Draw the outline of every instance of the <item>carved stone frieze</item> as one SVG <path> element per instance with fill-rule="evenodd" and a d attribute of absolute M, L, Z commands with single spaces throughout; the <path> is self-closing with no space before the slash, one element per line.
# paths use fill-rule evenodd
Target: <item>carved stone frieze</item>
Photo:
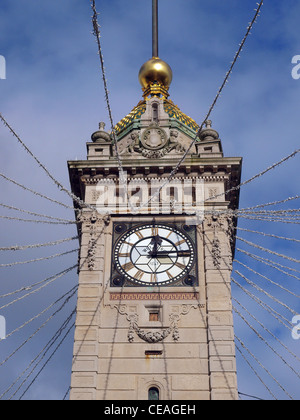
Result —
<path fill-rule="evenodd" d="M 207 241 L 207 245 L 209 252 L 209 254 L 212 258 L 213 265 L 216 269 L 220 269 L 220 267 L 225 265 L 227 269 L 232 269 L 232 253 L 234 241 L 234 236 L 235 230 L 234 219 L 231 214 L 221 214 L 219 215 L 216 214 L 212 215 L 206 215 L 203 228 L 206 233 Z M 209 231 L 213 233 L 213 238 L 209 240 L 207 235 Z"/>
<path fill-rule="evenodd" d="M 166 131 L 157 124 L 153 123 L 141 134 L 139 130 L 134 132 L 130 135 L 131 141 L 126 150 L 126 154 L 132 155 L 136 154 L 140 154 L 144 157 L 149 159 L 162 158 L 173 150 L 179 154 L 185 153 L 186 149 L 178 140 L 179 134 L 177 130 L 172 129 L 168 138 Z"/>
<path fill-rule="evenodd" d="M 138 336 L 140 338 L 144 341 L 150 343 L 157 343 L 162 341 L 169 336 L 173 329 L 173 326 L 170 326 L 170 327 L 166 329 L 162 329 L 161 331 L 156 330 L 152 331 L 148 331 L 148 332 L 139 328 L 137 324 L 134 323 L 130 325 L 130 326 L 128 334 L 128 339 L 129 343 L 134 341 L 134 336 L 133 332 L 135 332 Z M 178 332 L 177 334 L 173 334 L 173 339 L 175 336 L 176 340 L 173 341 L 178 341 L 179 337 L 179 336 Z"/>
<path fill-rule="evenodd" d="M 86 267 L 89 271 L 95 270 L 96 264 L 96 258 L 99 250 L 98 248 L 101 243 L 101 237 L 104 232 L 105 226 L 109 224 L 110 217 L 105 216 L 101 215 L 95 211 L 87 211 L 81 210 L 77 216 L 77 220 L 79 224 L 79 228 L 81 235 L 81 241 L 83 234 L 87 236 L 88 243 L 86 255 L 81 255 L 82 258 L 79 265 L 79 270 L 80 270 Z"/>
<path fill-rule="evenodd" d="M 224 227 L 224 225 L 225 219 L 223 215 L 208 214 L 210 215 L 206 215 L 205 220 L 205 225 L 207 225 L 203 228 L 206 230 L 213 230 L 214 234 L 216 234 L 218 230 L 222 230 Z M 208 229 L 205 228 L 207 227 Z"/>
<path fill-rule="evenodd" d="M 220 242 L 218 238 L 214 238 L 212 244 L 212 255 L 213 263 L 216 268 L 219 268 L 221 263 L 221 246 Z"/>
<path fill-rule="evenodd" d="M 81 225 L 81 231 L 89 231 L 91 238 L 95 237 L 99 231 L 103 230 L 105 226 L 109 224 L 110 218 L 109 216 L 99 214 L 96 210 L 94 211 L 85 211 L 83 210 L 78 213 L 77 218 L 78 223 Z"/>
<path fill-rule="evenodd" d="M 162 148 L 166 146 L 168 139 L 166 132 L 160 127 L 156 124 L 151 124 L 143 133 L 141 137 L 141 143 L 142 147 L 151 150 L 157 150 Z"/>
<path fill-rule="evenodd" d="M 95 239 L 90 239 L 89 243 L 88 244 L 88 249 L 86 261 L 89 271 L 93 271 L 95 267 L 95 261 L 97 246 L 97 240 Z"/>
<path fill-rule="evenodd" d="M 234 215 L 230 214 L 211 215 L 207 215 L 205 219 L 206 227 L 207 227 L 211 228 L 214 232 L 214 233 L 218 231 L 222 231 L 228 236 L 230 240 L 232 240 L 234 236 L 235 230 Z"/>
<path fill-rule="evenodd" d="M 137 300 L 152 301 L 157 300 L 157 293 L 141 292 L 134 293 L 134 292 L 124 292 L 120 293 L 110 293 L 110 300 L 120 301 L 118 300 L 127 301 L 133 301 Z M 160 301 L 165 301 L 165 300 L 169 301 L 184 300 L 199 300 L 199 293 L 195 292 L 160 292 L 159 297 Z"/>
<path fill-rule="evenodd" d="M 180 317 L 188 314 L 192 308 L 197 309 L 199 305 L 189 305 L 185 304 L 181 305 L 181 309 L 179 313 L 171 313 L 169 316 L 169 321 L 170 323 L 168 327 L 163 327 L 155 329 L 149 327 L 149 331 L 147 327 L 141 328 L 138 323 L 139 319 L 137 313 L 132 314 L 128 314 L 127 307 L 126 305 L 116 306 L 115 307 L 121 315 L 125 315 L 129 323 L 128 336 L 128 340 L 130 343 L 134 342 L 135 333 L 140 339 L 146 342 L 151 343 L 157 343 L 161 342 L 170 335 L 172 334 L 173 341 L 177 342 L 180 338 L 178 324 L 180 320 Z"/>

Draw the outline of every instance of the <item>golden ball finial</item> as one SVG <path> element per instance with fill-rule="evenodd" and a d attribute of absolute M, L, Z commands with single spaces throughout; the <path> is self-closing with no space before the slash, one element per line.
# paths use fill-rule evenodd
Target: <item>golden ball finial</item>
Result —
<path fill-rule="evenodd" d="M 146 89 L 152 83 L 156 82 L 164 86 L 164 88 L 168 89 L 172 81 L 172 71 L 169 65 L 158 57 L 154 57 L 145 63 L 144 63 L 140 70 L 139 75 L 139 81 L 143 89 Z"/>

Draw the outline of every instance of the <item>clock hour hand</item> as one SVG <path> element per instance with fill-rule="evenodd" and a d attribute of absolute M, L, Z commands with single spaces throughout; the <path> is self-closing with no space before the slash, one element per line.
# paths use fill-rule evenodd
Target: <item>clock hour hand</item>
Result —
<path fill-rule="evenodd" d="M 178 257 L 189 257 L 191 256 L 191 252 L 190 250 L 186 250 L 184 251 L 158 251 L 156 254 L 157 257 L 162 257 L 169 256 L 173 254 L 174 254 Z"/>
<path fill-rule="evenodd" d="M 157 235 L 153 237 L 150 245 L 153 245 L 152 251 L 149 252 L 149 256 L 154 257 L 156 257 L 158 252 L 158 246 L 161 245 L 162 241 L 162 238 L 158 235 Z"/>

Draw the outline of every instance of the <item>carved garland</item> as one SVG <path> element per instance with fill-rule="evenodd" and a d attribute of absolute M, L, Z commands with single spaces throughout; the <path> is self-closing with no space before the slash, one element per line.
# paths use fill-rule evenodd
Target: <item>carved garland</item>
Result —
<path fill-rule="evenodd" d="M 134 340 L 135 334 L 144 341 L 150 343 L 157 343 L 161 342 L 171 334 L 174 341 L 178 342 L 180 338 L 179 332 L 178 323 L 180 319 L 180 315 L 185 315 L 189 313 L 192 308 L 197 309 L 199 305 L 182 305 L 182 309 L 179 315 L 173 313 L 169 315 L 170 325 L 168 328 L 163 328 L 159 331 L 160 330 L 156 330 L 146 331 L 141 329 L 138 324 L 138 315 L 136 314 L 129 315 L 126 311 L 126 305 L 120 306 L 122 307 L 116 306 L 115 307 L 121 315 L 126 315 L 126 319 L 129 321 L 128 340 L 131 344 Z"/>
<path fill-rule="evenodd" d="M 232 215 L 210 215 L 206 216 L 206 220 L 207 226 L 213 230 L 214 238 L 211 244 L 211 254 L 213 261 L 214 266 L 220 270 L 221 262 L 225 258 L 222 258 L 221 245 L 220 241 L 218 237 L 218 232 L 221 231 L 225 233 L 228 241 L 228 244 L 231 249 L 234 242 L 234 232 L 235 234 L 234 220 Z M 230 268 L 232 265 L 232 260 L 227 263 Z"/>
<path fill-rule="evenodd" d="M 174 314 L 170 315 L 170 319 L 171 323 L 170 327 L 167 328 L 160 331 L 157 330 L 153 331 L 148 331 L 143 330 L 139 327 L 137 321 L 138 317 L 135 313 L 135 315 L 131 316 L 129 329 L 128 334 L 128 340 L 130 343 L 134 341 L 134 331 L 139 337 L 146 342 L 151 343 L 157 343 L 162 341 L 166 338 L 172 333 L 173 340 L 178 342 L 179 338 L 179 333 L 178 326 L 179 316 Z"/>
<path fill-rule="evenodd" d="M 103 232 L 105 226 L 109 224 L 110 220 L 110 217 L 101 215 L 95 211 L 82 211 L 78 212 L 77 219 L 80 225 L 80 230 L 81 236 L 84 231 L 89 234 L 89 238 L 87 254 L 82 265 L 79 264 L 79 272 L 85 263 L 89 271 L 93 271 L 95 268 L 97 249 L 101 235 Z"/>

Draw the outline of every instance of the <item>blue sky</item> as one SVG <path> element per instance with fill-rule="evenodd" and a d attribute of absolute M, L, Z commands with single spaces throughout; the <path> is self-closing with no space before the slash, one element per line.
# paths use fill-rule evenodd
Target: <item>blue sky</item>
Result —
<path fill-rule="evenodd" d="M 0 80 L 0 111 L 27 145 L 63 185 L 69 186 L 67 160 L 86 159 L 85 143 L 103 120 L 109 126 L 95 40 L 92 34 L 90 1 L 86 0 L 43 1 L 29 0 L 3 0 L 0 5 L 0 54 L 6 58 L 7 80 Z M 243 156 L 243 181 L 300 148 L 298 139 L 300 82 L 291 78 L 292 57 L 300 53 L 299 25 L 300 5 L 297 0 L 267 0 L 230 79 L 211 117 L 214 127 L 221 135 L 225 156 Z M 170 89 L 171 98 L 185 113 L 201 123 L 223 79 L 254 12 L 257 0 L 160 0 L 159 37 L 160 57 L 169 63 L 173 70 L 173 82 Z M 103 0 L 97 2 L 101 27 L 102 43 L 114 123 L 123 118 L 142 98 L 137 73 L 141 66 L 151 55 L 151 0 Z M 57 189 L 5 128 L 0 126 L 1 146 L 0 165 L 2 173 L 35 190 L 71 205 L 70 199 Z M 299 156 L 241 189 L 241 208 L 295 196 L 299 190 Z M 69 386 L 73 337 L 71 333 L 60 351 L 24 397 L 30 399 L 61 399 Z M 76 270 L 42 291 L 0 313 L 6 316 L 8 331 L 13 330 L 49 305 L 77 283 Z M 16 223 L 2 220 L 0 246 L 46 242 L 73 236 L 77 233 L 73 226 Z M 0 390 L 5 390 L 33 358 L 73 309 L 75 302 L 74 297 L 57 319 L 1 367 Z M 1 289 L 11 291 L 25 284 L 31 284 L 56 273 L 76 263 L 76 253 L 61 259 L 1 270 Z M 267 364 L 294 397 L 300 397 L 297 379 L 268 349 L 239 318 L 235 317 L 237 335 L 254 348 L 262 362 Z M 73 212 L 29 194 L 2 179 L 0 183 L 4 203 L 35 212 L 73 220 Z M 288 331 L 276 322 L 234 285 L 233 295 L 276 332 L 289 348 L 299 355 L 299 343 L 292 340 Z M 271 397 L 238 357 L 239 391 L 264 398 Z M 239 226 L 283 236 L 299 237 L 297 225 L 274 223 L 265 224 L 241 220 Z M 239 234 L 249 240 L 295 258 L 299 256 L 296 244 L 244 233 Z M 76 248 L 78 243 L 73 242 L 63 246 L 25 252 L 1 255 L 1 263 L 36 258 Z M 46 315 L 1 344 L 1 360 L 19 345 L 46 320 Z M 283 276 L 238 253 L 237 259 L 284 284 L 296 293 L 296 280 Z M 293 297 L 283 295 L 282 299 L 300 312 L 299 302 Z M 272 384 L 277 398 L 286 398 L 285 394 Z M 296 200 L 284 208 L 297 208 Z M 238 243 L 240 248 L 255 251 L 244 244 Z M 1 214 L 13 216 L 11 212 L 1 209 Z M 271 293 L 275 287 L 262 283 Z M 24 217 L 15 212 L 14 217 Z"/>

